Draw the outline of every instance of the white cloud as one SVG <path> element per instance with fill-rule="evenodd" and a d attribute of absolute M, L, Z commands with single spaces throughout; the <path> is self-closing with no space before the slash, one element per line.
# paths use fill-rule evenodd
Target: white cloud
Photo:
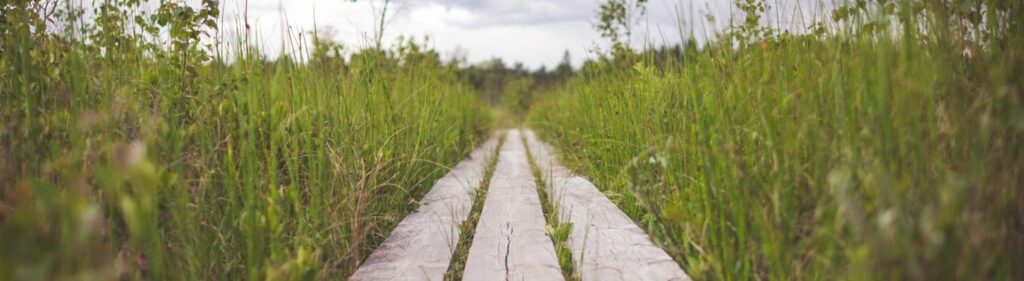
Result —
<path fill-rule="evenodd" d="M 605 44 L 593 27 L 600 0 L 395 0 L 390 9 L 395 12 L 386 23 L 384 41 L 392 42 L 400 35 L 417 37 L 430 36 L 431 45 L 443 54 L 452 54 L 458 49 L 468 50 L 469 62 L 477 62 L 496 57 L 503 58 L 506 63 L 523 62 L 528 68 L 536 68 L 542 65 L 552 66 L 560 61 L 564 51 L 569 50 L 575 64 L 579 65 L 588 55 L 588 49 Z M 247 0 L 249 23 L 261 33 L 264 49 L 270 56 L 279 53 L 284 38 L 318 27 L 329 27 L 336 31 L 335 39 L 349 46 L 362 47 L 371 45 L 373 40 L 375 6 L 380 7 L 383 0 L 361 0 L 354 3 L 344 0 Z M 712 33 L 726 25 L 732 8 L 731 0 L 651 0 L 648 4 L 648 14 L 634 30 L 634 44 L 647 41 L 659 44 L 678 42 L 692 32 L 698 41 L 703 41 L 705 32 Z M 225 30 L 239 29 L 246 0 L 224 0 Z M 770 17 L 780 22 L 793 20 L 792 12 L 778 12 Z M 801 11 L 810 12 L 816 4 L 801 4 Z M 777 0 L 778 5 L 796 7 L 788 0 Z M 705 14 L 713 15 L 715 22 L 707 23 Z M 804 2 L 817 3 L 821 1 L 807 0 Z M 776 10 L 795 10 L 790 7 Z"/>

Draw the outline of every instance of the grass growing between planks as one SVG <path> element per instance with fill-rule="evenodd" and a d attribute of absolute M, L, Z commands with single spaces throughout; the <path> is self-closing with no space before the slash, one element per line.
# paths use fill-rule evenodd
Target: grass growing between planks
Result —
<path fill-rule="evenodd" d="M 0 222 L 0 279 L 26 280 L 97 279 L 216 280 L 301 279 L 343 279 L 387 234 L 444 171 L 441 164 L 455 163 L 486 136 L 489 116 L 468 88 L 457 80 L 454 67 L 439 63 L 437 54 L 406 41 L 392 50 L 365 49 L 347 59 L 326 55 L 336 48 L 319 40 L 312 51 L 283 41 L 298 56 L 311 56 L 305 64 L 289 57 L 269 61 L 241 37 L 238 44 L 203 45 L 200 34 L 215 32 L 218 7 L 211 0 L 194 7 L 165 2 L 155 11 L 146 12 L 134 1 L 99 3 L 88 23 L 70 6 L 57 5 L 56 13 L 50 14 L 36 1 L 16 1 L 0 5 Z"/>
<path fill-rule="evenodd" d="M 484 178 L 477 189 L 469 218 L 460 225 L 460 237 L 456 248 L 452 256 L 452 260 L 446 273 L 444 280 L 462 280 L 470 248 L 475 234 L 476 226 L 479 221 L 482 210 L 490 184 L 492 178 L 498 161 L 498 156 L 504 143 L 506 135 L 502 135 L 499 140 L 489 161 L 486 168 Z"/>
<path fill-rule="evenodd" d="M 576 270 L 576 265 L 573 260 L 572 253 L 567 241 L 572 232 L 573 223 L 562 223 L 556 203 L 559 200 L 551 197 L 550 179 L 545 179 L 544 174 L 536 163 L 530 150 L 527 139 L 525 134 L 521 134 L 522 140 L 526 149 L 526 156 L 528 160 L 531 172 L 534 176 L 537 189 L 546 223 L 545 227 L 547 234 L 552 240 L 564 280 L 582 280 Z M 581 256 L 578 260 L 582 260 Z"/>
<path fill-rule="evenodd" d="M 1018 261 L 1024 259 L 1024 189 L 1024 48 L 1024 4 L 1012 1 L 963 1 L 959 6 L 940 1 L 891 1 L 837 9 L 830 19 L 812 26 L 808 35 L 773 32 L 755 19 L 722 34 L 707 46 L 685 45 L 676 57 L 658 59 L 628 54 L 590 66 L 555 94 L 534 106 L 528 121 L 559 149 L 566 164 L 593 180 L 650 233 L 696 280 L 1020 280 L 1024 275 Z"/>

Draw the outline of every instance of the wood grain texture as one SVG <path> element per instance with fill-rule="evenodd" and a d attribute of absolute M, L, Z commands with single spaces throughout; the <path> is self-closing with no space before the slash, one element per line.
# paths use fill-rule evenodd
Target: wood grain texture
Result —
<path fill-rule="evenodd" d="M 477 281 L 524 280 L 539 281 L 564 279 L 562 275 L 552 241 L 546 234 L 543 213 L 534 178 L 530 169 L 520 131 L 516 130 L 509 130 L 505 143 L 501 149 L 494 175 L 491 180 L 487 196 L 469 253 L 463 280 Z"/>
<path fill-rule="evenodd" d="M 611 280 L 691 280 L 677 263 L 663 250 L 652 243 L 647 234 L 619 209 L 588 180 L 574 174 L 559 163 L 552 147 L 540 141 L 531 130 L 524 131 L 533 158 L 544 177 L 545 187 L 557 211 L 560 223 L 570 223 L 574 226 L 567 241 L 575 262 L 577 274 L 585 281 Z"/>
<path fill-rule="evenodd" d="M 497 145 L 500 133 L 496 133 L 465 159 L 459 163 L 447 174 L 436 182 L 432 188 L 421 201 L 422 205 L 415 211 L 402 220 L 385 241 L 363 262 L 350 279 L 361 281 L 392 280 L 442 280 L 448 268 L 459 238 L 459 226 L 467 219 L 470 214 L 476 190 L 484 179 L 486 167 L 492 158 Z"/>

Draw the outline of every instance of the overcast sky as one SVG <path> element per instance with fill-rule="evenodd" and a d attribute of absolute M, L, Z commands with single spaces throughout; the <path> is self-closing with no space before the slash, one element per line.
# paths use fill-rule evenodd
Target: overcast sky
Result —
<path fill-rule="evenodd" d="M 568 50 L 575 66 L 580 65 L 584 59 L 594 56 L 593 49 L 606 47 L 606 43 L 593 28 L 600 0 L 395 0 L 392 4 L 384 32 L 385 45 L 393 44 L 397 36 L 430 37 L 429 45 L 439 51 L 446 60 L 454 56 L 465 57 L 470 64 L 496 57 L 502 58 L 508 65 L 519 61 L 532 70 L 546 64 L 549 68 L 561 61 L 564 52 Z M 353 2 L 346 0 L 249 0 L 245 9 L 246 0 L 224 0 L 222 31 L 230 32 L 234 23 L 242 22 L 243 11 L 248 10 L 248 23 L 258 31 L 262 37 L 264 51 L 270 55 L 279 55 L 286 30 L 293 35 L 313 29 L 333 29 L 335 40 L 349 46 L 349 50 L 372 45 L 374 36 L 373 27 L 375 11 L 381 6 L 382 0 Z M 647 15 L 639 20 L 632 40 L 635 47 L 649 41 L 658 45 L 678 42 L 693 30 L 698 41 L 703 41 L 705 32 L 712 32 L 727 24 L 733 6 L 729 0 L 652 0 L 648 3 Z M 786 4 L 787 0 L 774 0 L 789 6 L 801 6 L 805 14 L 810 13 L 818 4 Z M 785 23 L 801 16 L 793 16 L 793 8 L 785 8 Z M 805 15 L 803 21 L 811 21 L 813 16 Z M 716 19 L 709 24 L 706 14 Z M 679 14 L 685 23 L 680 29 Z M 818 2 L 822 0 L 802 0 L 802 2 Z M 801 0 L 788 0 L 797 3 Z"/>

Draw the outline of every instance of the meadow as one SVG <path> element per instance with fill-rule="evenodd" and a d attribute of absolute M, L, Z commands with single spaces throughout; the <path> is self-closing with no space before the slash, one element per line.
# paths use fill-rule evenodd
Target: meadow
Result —
<path fill-rule="evenodd" d="M 557 148 L 563 163 L 590 180 L 635 221 L 696 280 L 1022 280 L 1024 270 L 1024 142 L 1024 2 L 1008 0 L 850 1 L 796 32 L 779 30 L 763 17 L 772 10 L 773 1 L 736 0 L 736 21 L 723 31 L 673 46 L 635 47 L 620 40 L 629 37 L 629 8 L 647 1 L 607 0 L 599 12 L 597 28 L 613 45 L 576 71 L 567 60 L 550 72 L 490 66 L 465 66 L 445 61 L 421 41 L 402 39 L 388 47 L 351 48 L 310 31 L 285 40 L 281 57 L 266 56 L 254 29 L 222 30 L 218 1 L 204 0 L 193 6 L 167 0 L 154 9 L 142 9 L 147 0 L 104 1 L 84 12 L 69 1 L 12 0 L 0 5 L 0 280 L 344 280 L 393 229 L 435 182 L 498 127 L 529 126 Z M 564 276 L 575 279 L 573 260 L 565 244 L 572 225 L 557 224 L 548 195 L 538 187 Z M 459 279 L 473 235 L 467 232 L 458 245 L 446 279 Z M 476 227 L 487 189 L 480 189 L 463 232 Z"/>
<path fill-rule="evenodd" d="M 697 280 L 1018 280 L 1024 277 L 1019 261 L 1024 259 L 1024 189 L 1024 47 L 1024 4 L 1012 1 L 851 1 L 798 35 L 775 29 L 760 19 L 770 1 L 738 1 L 741 21 L 703 46 L 692 43 L 670 48 L 613 53 L 587 66 L 562 88 L 531 107 L 528 124 L 561 149 L 563 160 L 589 178 L 645 229 Z"/>
<path fill-rule="evenodd" d="M 307 49 L 293 45 L 296 54 L 310 56 L 302 63 L 295 56 L 269 60 L 243 36 L 233 43 L 203 43 L 203 32 L 213 32 L 218 14 L 215 0 L 193 7 L 168 2 L 152 13 L 144 14 L 137 1 L 108 2 L 97 7 L 93 20 L 86 21 L 71 8 L 56 7 L 47 19 L 48 6 L 39 1 L 17 1 L 0 5 L 0 195 L 0 280 L 135 279 L 168 280 L 290 280 L 343 279 L 381 241 L 437 179 L 481 141 L 489 131 L 489 114 L 470 88 L 457 80 L 455 69 L 439 62 L 437 54 L 408 40 L 391 49 L 360 49 L 348 59 L 332 55 L 341 46 L 321 39 Z"/>

